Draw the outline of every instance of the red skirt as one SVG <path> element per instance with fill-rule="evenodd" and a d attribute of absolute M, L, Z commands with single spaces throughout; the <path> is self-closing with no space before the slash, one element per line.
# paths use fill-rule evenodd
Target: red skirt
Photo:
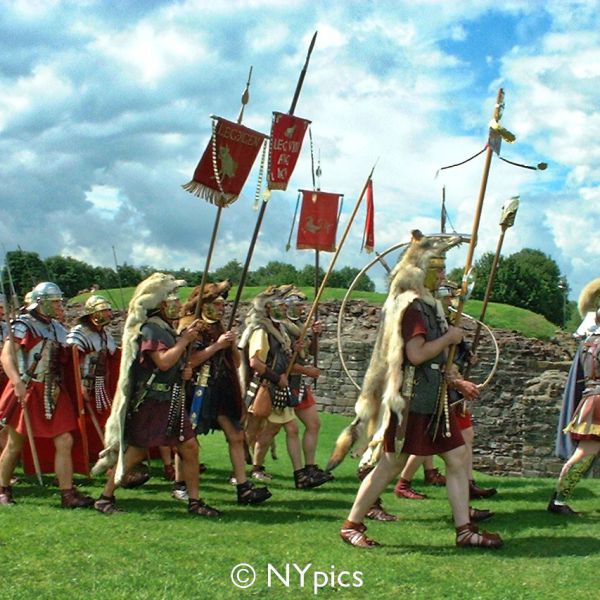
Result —
<path fill-rule="evenodd" d="M 61 387 L 59 396 L 56 402 L 54 413 L 51 419 L 46 419 L 44 413 L 44 383 L 31 381 L 28 387 L 26 399 L 28 413 L 34 435 L 40 438 L 54 438 L 61 434 L 77 429 L 77 419 L 75 407 L 71 399 Z M 0 414 L 8 416 L 7 424 L 23 436 L 27 435 L 23 411 L 20 404 L 15 405 L 14 388 L 9 381 L 0 400 Z"/>
<path fill-rule="evenodd" d="M 312 389 L 308 386 L 305 387 L 304 395 L 302 401 L 298 405 L 294 407 L 295 411 L 300 411 L 308 408 L 317 404 L 313 394 Z M 294 392 L 298 393 L 298 390 L 294 390 Z"/>
<path fill-rule="evenodd" d="M 457 420 L 461 431 L 472 427 L 473 424 L 472 415 L 463 402 L 456 404 L 452 410 L 456 415 Z"/>
<path fill-rule="evenodd" d="M 464 440 L 454 411 L 450 411 L 449 417 L 450 429 L 450 437 L 444 437 L 439 433 L 433 441 L 427 430 L 432 415 L 425 415 L 409 412 L 406 420 L 404 442 L 402 452 L 410 455 L 425 456 L 442 454 L 460 446 L 464 445 Z M 401 437 L 398 433 L 398 417 L 393 411 L 384 436 L 384 452 L 394 452 L 396 437 Z"/>
<path fill-rule="evenodd" d="M 44 415 L 43 393 L 44 389 L 44 384 L 40 382 L 30 382 L 28 387 L 27 404 L 28 413 L 34 435 L 34 441 L 42 473 L 54 473 L 54 466 L 55 448 L 52 439 L 66 433 L 71 433 L 73 437 L 72 459 L 74 472 L 89 475 L 89 467 L 85 459 L 78 427 L 76 411 L 70 396 L 61 388 L 52 419 L 47 420 Z M 23 410 L 14 397 L 13 386 L 10 382 L 6 387 L 0 399 L 0 414 L 8 417 L 7 424 L 27 439 L 23 449 L 23 467 L 26 474 L 33 474 L 35 471 L 32 453 L 27 435 Z"/>

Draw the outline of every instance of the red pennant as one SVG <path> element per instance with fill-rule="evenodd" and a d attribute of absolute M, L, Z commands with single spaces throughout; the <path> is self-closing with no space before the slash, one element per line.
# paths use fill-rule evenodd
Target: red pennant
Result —
<path fill-rule="evenodd" d="M 369 180 L 366 192 L 366 199 L 367 213 L 365 223 L 365 228 L 363 240 L 363 246 L 367 253 L 373 252 L 375 243 L 374 240 L 374 212 L 373 189 L 372 180 Z"/>
<path fill-rule="evenodd" d="M 212 136 L 194 173 L 192 181 L 183 186 L 187 191 L 212 203 L 221 206 L 225 206 L 234 202 L 240 194 L 266 135 L 225 119 L 218 117 Z"/>
<path fill-rule="evenodd" d="M 268 189 L 273 190 L 285 190 L 292 175 L 298 159 L 307 128 L 311 121 L 283 113 L 273 112 L 270 144 L 268 178 Z"/>
<path fill-rule="evenodd" d="M 303 197 L 297 239 L 297 249 L 312 249 L 321 251 L 334 252 L 336 248 L 337 218 L 340 194 L 317 191 L 301 190 Z"/>

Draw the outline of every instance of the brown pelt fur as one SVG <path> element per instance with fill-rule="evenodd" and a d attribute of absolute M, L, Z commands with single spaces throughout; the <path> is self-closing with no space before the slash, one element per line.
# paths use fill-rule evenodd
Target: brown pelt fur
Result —
<path fill-rule="evenodd" d="M 376 460 L 381 450 L 381 444 L 391 411 L 395 412 L 401 422 L 406 404 L 401 394 L 404 348 L 400 325 L 405 311 L 415 299 L 420 298 L 433 302 L 432 294 L 423 286 L 430 258 L 441 255 L 449 248 L 461 242 L 461 238 L 425 238 L 418 232 L 413 232 L 413 240 L 391 273 L 389 279 L 390 283 L 389 292 L 383 308 L 377 336 L 370 361 L 359 397 L 355 405 L 356 419 L 340 434 L 328 463 L 328 468 L 332 468 L 340 463 L 359 439 L 366 435 L 370 441 L 368 450 L 371 454 L 365 458 L 371 462 Z"/>
<path fill-rule="evenodd" d="M 109 417 L 105 427 L 104 440 L 104 448 L 92 470 L 93 474 L 99 474 L 116 465 L 115 480 L 118 484 L 123 474 L 123 463 L 125 447 L 124 431 L 127 406 L 131 393 L 131 384 L 130 369 L 139 349 L 138 337 L 142 327 L 147 319 L 147 312 L 158 307 L 174 289 L 186 283 L 180 280 L 175 280 L 173 276 L 160 273 L 154 273 L 138 285 L 133 295 L 128 308 L 128 313 L 123 332 L 119 378 Z"/>
<path fill-rule="evenodd" d="M 592 280 L 582 289 L 578 301 L 578 309 L 581 316 L 583 318 L 590 312 L 595 312 L 600 306 L 600 277 Z"/>

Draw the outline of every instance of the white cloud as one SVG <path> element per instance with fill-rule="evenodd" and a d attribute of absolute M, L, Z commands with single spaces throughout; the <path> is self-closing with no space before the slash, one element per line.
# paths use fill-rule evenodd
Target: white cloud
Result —
<path fill-rule="evenodd" d="M 250 64 L 255 68 L 244 123 L 268 132 L 272 110 L 287 110 L 313 32 L 319 33 L 296 113 L 312 119 L 315 150 L 322 157 L 322 188 L 345 193 L 345 220 L 375 160 L 376 243 L 379 250 L 408 237 L 410 229 L 438 230 L 442 184 L 446 184 L 448 210 L 456 230 L 469 233 L 481 177 L 483 157 L 434 177 L 437 167 L 463 160 L 484 146 L 497 85 L 506 87 L 505 125 L 517 134 L 517 145 L 502 147 L 505 158 L 529 164 L 545 160 L 551 165 L 545 173 L 519 169 L 493 159 L 476 255 L 496 248 L 500 207 L 509 196 L 520 193 L 523 202 L 515 226 L 505 240 L 505 254 L 527 247 L 539 248 L 555 257 L 574 289 L 584 283 L 586 269 L 600 269 L 595 243 L 583 244 L 597 229 L 600 118 L 596 115 L 600 57 L 597 17 L 583 2 L 491 2 L 279 2 L 214 2 L 134 3 L 116 7 L 102 3 L 4 3 L 12 28 L 0 30 L 1 50 L 0 63 L 0 148 L 5 158 L 0 196 L 7 243 L 42 253 L 73 252 L 89 261 L 112 265 L 111 245 L 118 247 L 121 262 L 199 269 L 203 266 L 215 209 L 181 191 L 180 184 L 188 180 L 209 138 L 211 112 L 235 118 Z M 311 185 L 308 138 L 288 192 L 273 194 L 251 268 L 276 259 L 302 265 L 312 261 L 312 253 L 284 252 L 297 188 Z M 215 268 L 235 258 L 243 263 L 255 220 L 252 210 L 253 182 L 249 181 L 239 201 L 224 214 L 213 261 Z M 518 39 L 508 39 L 504 51 L 472 44 L 476 26 L 498 16 L 524 30 Z M 364 220 L 362 210 L 338 262 L 361 267 L 370 259 L 358 253 Z M 42 209 L 60 220 L 60 231 L 49 231 L 43 219 L 32 224 L 29 214 Z"/>

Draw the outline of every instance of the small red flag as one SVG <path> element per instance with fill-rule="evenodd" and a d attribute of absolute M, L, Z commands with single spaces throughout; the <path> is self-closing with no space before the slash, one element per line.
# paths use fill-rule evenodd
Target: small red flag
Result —
<path fill-rule="evenodd" d="M 286 190 L 289 181 L 295 168 L 300 152 L 306 130 L 311 121 L 288 114 L 273 112 L 273 116 L 270 140 L 268 177 L 268 190 Z"/>
<path fill-rule="evenodd" d="M 191 181 L 182 186 L 185 190 L 218 206 L 227 206 L 235 202 L 242 190 L 253 164 L 266 136 L 261 133 L 232 122 L 217 116 L 212 136 L 197 166 Z"/>
<path fill-rule="evenodd" d="M 340 194 L 317 191 L 301 190 L 303 198 L 298 230 L 297 243 L 297 249 L 313 249 L 321 251 L 334 252 L 336 248 L 337 219 Z"/>
<path fill-rule="evenodd" d="M 365 229 L 363 239 L 363 246 L 367 253 L 371 253 L 374 249 L 375 242 L 374 241 L 374 213 L 373 190 L 372 180 L 369 180 L 366 192 L 366 197 L 367 213 L 365 223 Z"/>

